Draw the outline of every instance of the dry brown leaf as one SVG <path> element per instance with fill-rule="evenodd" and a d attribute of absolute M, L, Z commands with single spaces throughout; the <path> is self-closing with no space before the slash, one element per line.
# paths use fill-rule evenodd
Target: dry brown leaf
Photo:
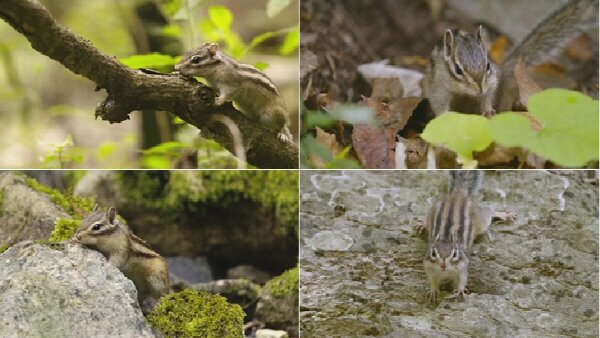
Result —
<path fill-rule="evenodd" d="M 377 78 L 372 80 L 372 91 L 371 98 L 387 103 L 395 99 L 402 97 L 404 91 L 401 83 L 398 78 Z"/>
<path fill-rule="evenodd" d="M 373 169 L 390 169 L 395 168 L 394 152 L 392 147 L 390 148 L 389 143 L 382 127 L 375 126 L 364 124 L 355 124 L 352 133 L 353 146 L 361 163 L 364 168 Z"/>
<path fill-rule="evenodd" d="M 331 134 L 326 132 L 320 128 L 316 126 L 316 142 L 322 145 L 329 150 L 331 154 L 335 157 L 338 153 L 342 151 L 343 147 L 337 142 L 335 134 Z"/>
<path fill-rule="evenodd" d="M 406 167 L 409 169 L 427 169 L 427 159 L 428 143 L 419 137 L 412 139 L 404 139 L 403 142 L 405 146 L 406 160 Z"/>

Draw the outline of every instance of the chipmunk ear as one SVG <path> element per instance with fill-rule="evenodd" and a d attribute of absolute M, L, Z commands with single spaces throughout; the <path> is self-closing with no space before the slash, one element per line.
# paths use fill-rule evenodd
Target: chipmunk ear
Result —
<path fill-rule="evenodd" d="M 94 206 L 92 211 L 94 212 L 98 210 L 99 206 L 98 202 L 97 204 L 96 202 L 95 206 Z"/>
<path fill-rule="evenodd" d="M 447 29 L 444 35 L 444 58 L 448 60 L 452 57 L 451 56 L 454 52 L 455 43 L 454 39 L 454 35 L 452 31 L 453 30 Z"/>
<path fill-rule="evenodd" d="M 479 25 L 475 33 L 476 40 L 481 44 L 485 46 L 484 35 L 483 29 L 482 25 Z"/>
<path fill-rule="evenodd" d="M 214 43 L 210 44 L 208 49 L 211 56 L 211 57 L 215 55 L 219 47 L 217 43 Z"/>
<path fill-rule="evenodd" d="M 106 214 L 106 217 L 110 224 L 114 224 L 115 219 L 116 215 L 116 209 L 113 205 L 113 207 L 110 207 Z"/>

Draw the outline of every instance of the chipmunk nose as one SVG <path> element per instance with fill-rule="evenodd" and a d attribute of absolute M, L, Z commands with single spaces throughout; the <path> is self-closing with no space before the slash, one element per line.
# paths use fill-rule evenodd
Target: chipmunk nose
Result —
<path fill-rule="evenodd" d="M 443 263 L 441 263 L 440 267 L 442 271 L 445 271 L 446 267 L 446 265 L 444 261 Z"/>

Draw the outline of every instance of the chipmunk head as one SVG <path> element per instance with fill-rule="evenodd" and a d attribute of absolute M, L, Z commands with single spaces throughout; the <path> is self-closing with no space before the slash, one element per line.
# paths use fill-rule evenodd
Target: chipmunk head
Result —
<path fill-rule="evenodd" d="M 176 70 L 185 75 L 191 75 L 203 77 L 215 70 L 215 67 L 222 62 L 222 58 L 218 51 L 219 46 L 215 43 L 206 43 L 201 46 L 188 52 L 184 53 L 179 63 L 175 67 Z"/>
<path fill-rule="evenodd" d="M 97 247 L 100 249 L 101 243 L 118 230 L 120 225 L 116 217 L 116 207 L 111 207 L 105 212 L 98 210 L 98 205 L 96 205 L 91 213 L 85 216 L 73 239 L 77 242 L 88 246 Z"/>
<path fill-rule="evenodd" d="M 488 58 L 487 48 L 482 33 L 482 27 L 480 26 L 472 36 L 466 32 L 455 30 L 448 30 L 444 33 L 442 52 L 448 71 L 454 79 L 456 84 L 453 88 L 458 92 L 473 96 L 481 96 L 491 84 L 489 80 L 493 72 L 495 72 L 495 67 Z"/>
<path fill-rule="evenodd" d="M 427 259 L 432 263 L 437 264 L 442 272 L 446 271 L 449 267 L 457 268 L 459 264 L 465 257 L 465 255 L 458 244 L 454 243 L 436 242 L 429 248 L 427 255 Z"/>

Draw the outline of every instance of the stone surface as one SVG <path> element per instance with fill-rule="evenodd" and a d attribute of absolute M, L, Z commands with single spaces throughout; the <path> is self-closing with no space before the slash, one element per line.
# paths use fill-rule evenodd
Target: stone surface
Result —
<path fill-rule="evenodd" d="M 428 285 L 422 262 L 427 243 L 416 235 L 413 227 L 417 220 L 423 220 L 435 197 L 446 189 L 447 179 L 443 172 L 423 171 L 306 171 L 301 174 L 301 252 L 300 289 L 302 304 L 300 316 L 302 337 L 356 336 L 391 337 L 503 336 L 520 337 L 598 337 L 598 186 L 582 181 L 582 175 L 570 173 L 566 176 L 544 171 L 488 171 L 480 194 L 483 204 L 518 213 L 518 220 L 512 224 L 495 221 L 491 227 L 492 240 L 481 238 L 475 243 L 469 271 L 468 289 L 472 292 L 463 302 L 454 300 L 450 292 L 443 290 L 441 303 L 430 305 L 427 299 Z M 338 232 L 351 238 L 354 244 L 345 251 L 315 251 L 311 243 L 312 237 L 324 231 Z"/>
<path fill-rule="evenodd" d="M 213 280 L 213 275 L 207 259 L 203 257 L 190 257 L 179 256 L 175 257 L 166 257 L 169 269 L 169 273 L 176 276 L 178 278 L 184 280 L 188 283 L 208 282 Z"/>
<path fill-rule="evenodd" d="M 276 330 L 265 329 L 261 329 L 256 331 L 256 338 L 287 338 L 289 337 L 286 331 Z"/>
<path fill-rule="evenodd" d="M 237 304 L 239 305 L 248 312 L 247 308 L 255 303 L 261 291 L 261 287 L 245 279 L 226 279 L 203 283 L 196 283 L 189 286 L 189 289 L 205 291 L 216 294 L 219 294 L 224 297 L 231 303 Z"/>
<path fill-rule="evenodd" d="M 138 306 L 135 286 L 120 271 L 108 263 L 100 253 L 87 249 L 75 244 L 57 245 L 50 247 L 26 241 L 16 244 L 0 255 L 0 326 L 0 337 L 154 337 L 152 330 Z"/>
<path fill-rule="evenodd" d="M 268 273 L 256 267 L 249 265 L 240 265 L 228 269 L 227 274 L 227 279 L 238 279 L 242 278 L 247 279 L 255 283 L 263 285 L 272 277 Z"/>
<path fill-rule="evenodd" d="M 70 218 L 62 209 L 52 202 L 46 194 L 37 191 L 29 187 L 25 182 L 25 176 L 9 172 L 0 172 L 0 247 L 7 245 L 12 245 L 20 241 L 27 240 L 36 240 L 45 239 L 49 237 L 54 227 L 55 219 L 59 217 Z"/>

